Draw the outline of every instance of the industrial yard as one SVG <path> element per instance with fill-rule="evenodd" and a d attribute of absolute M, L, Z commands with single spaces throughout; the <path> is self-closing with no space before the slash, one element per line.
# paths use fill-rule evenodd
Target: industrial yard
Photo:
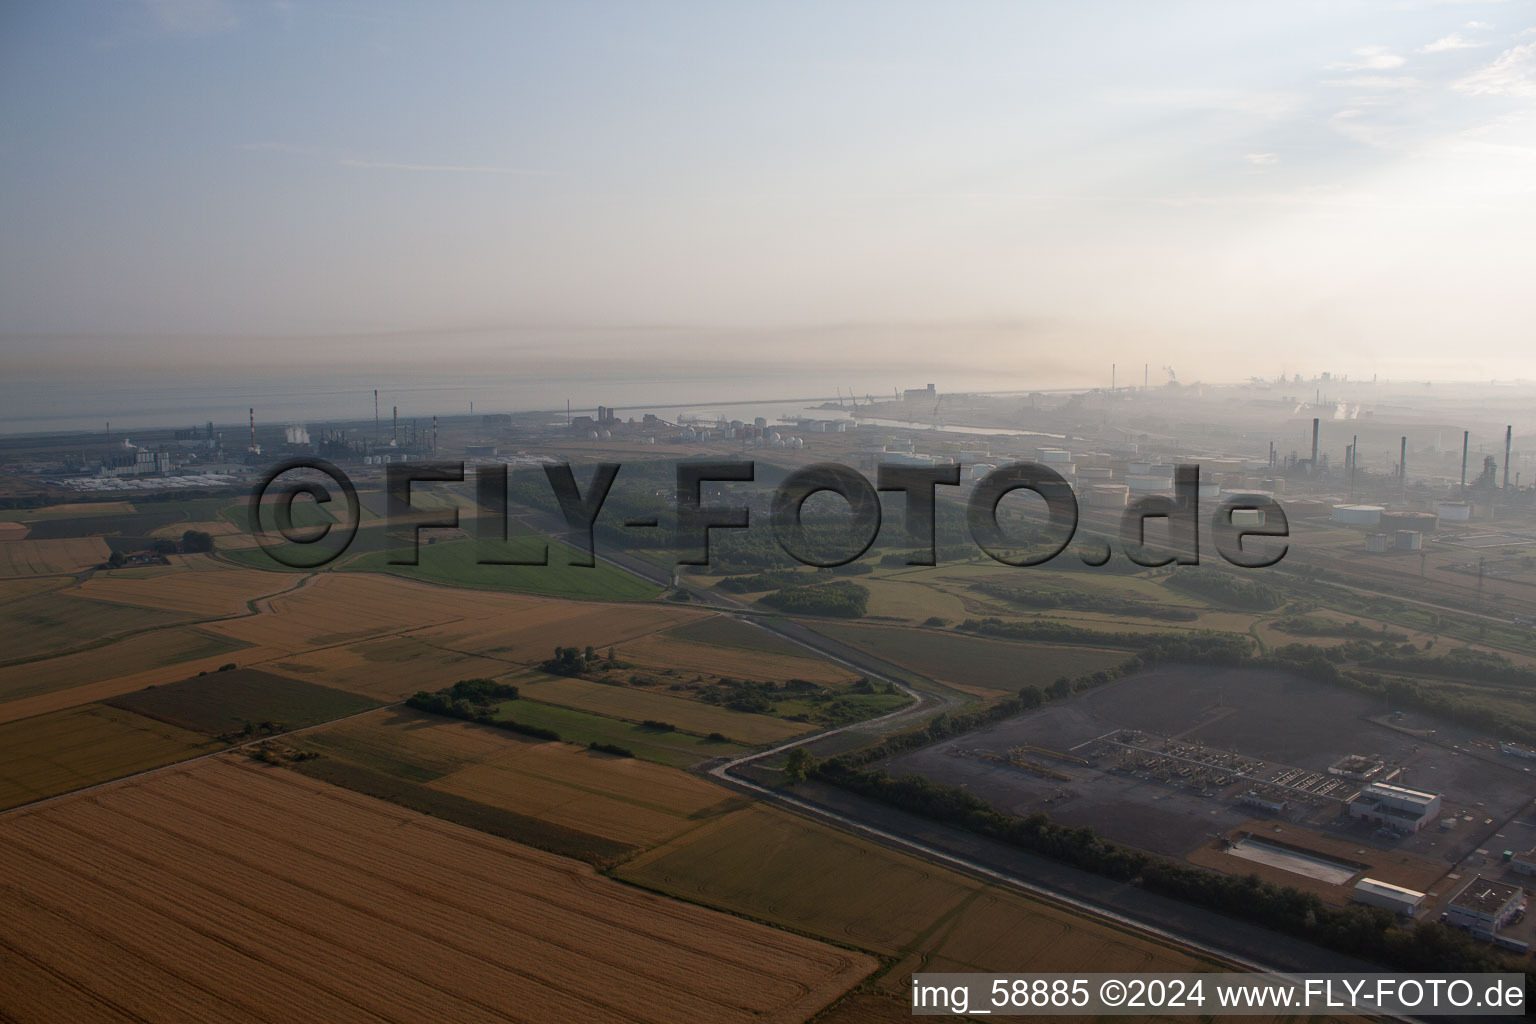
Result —
<path fill-rule="evenodd" d="M 1209 866 L 1224 867 L 1223 858 L 1191 855 L 1254 829 L 1254 821 L 1281 828 L 1304 847 L 1334 841 L 1359 852 L 1359 866 L 1390 861 L 1434 865 L 1433 875 L 1486 861 L 1487 842 L 1528 807 L 1533 793 L 1528 760 L 1505 755 L 1475 731 L 1412 713 L 1391 714 L 1370 698 L 1276 671 L 1172 667 L 1139 674 L 1022 716 L 895 758 L 884 766 L 893 775 L 916 772 L 966 790 L 1013 814 L 1044 812 L 1064 824 L 1090 826 L 1110 840 Z M 1417 828 L 1364 819 L 1362 792 L 1437 794 L 1432 815 Z M 1253 863 L 1237 856 L 1227 869 L 1247 872 Z M 1411 880 L 1426 885 L 1424 869 L 1415 866 Z M 1308 872 L 1290 873 L 1294 885 Z"/>

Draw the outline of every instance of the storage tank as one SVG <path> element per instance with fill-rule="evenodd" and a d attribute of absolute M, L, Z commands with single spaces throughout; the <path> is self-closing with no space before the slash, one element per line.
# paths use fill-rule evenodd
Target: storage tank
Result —
<path fill-rule="evenodd" d="M 1396 548 L 1401 551 L 1417 551 L 1422 549 L 1422 535 L 1419 531 L 1409 530 L 1397 530 L 1395 536 Z"/>
<path fill-rule="evenodd" d="M 1057 448 L 1036 448 L 1036 457 L 1039 462 L 1048 464 L 1067 463 L 1071 461 L 1071 455 L 1069 451 Z"/>
<path fill-rule="evenodd" d="M 1231 526 L 1239 528 L 1258 528 L 1263 526 L 1265 522 L 1265 514 L 1263 510 L 1257 509 L 1246 509 L 1236 508 L 1231 511 L 1230 516 Z"/>
<path fill-rule="evenodd" d="M 1347 525 L 1378 526 L 1384 509 L 1383 506 L 1358 504 L 1352 505 L 1334 505 L 1332 512 L 1332 520 L 1337 523 Z"/>
<path fill-rule="evenodd" d="M 1078 462 L 1077 476 L 1080 480 L 1097 482 L 1111 480 L 1114 472 L 1106 466 L 1088 466 Z"/>
<path fill-rule="evenodd" d="M 1366 552 L 1374 554 L 1381 554 L 1387 552 L 1389 539 L 1388 535 L 1381 533 L 1373 533 L 1366 536 Z"/>
<path fill-rule="evenodd" d="M 997 468 L 995 464 L 981 463 L 974 463 L 970 469 L 970 477 L 973 479 L 979 479 L 985 476 Z"/>
<path fill-rule="evenodd" d="M 1128 503 L 1129 488 L 1127 484 L 1102 483 L 1090 485 L 1084 493 L 1084 503 L 1090 507 L 1101 508 L 1124 508 Z"/>
<path fill-rule="evenodd" d="M 1221 491 L 1221 486 L 1215 479 L 1209 478 L 1203 478 L 1199 481 L 1198 488 L 1198 497 L 1202 500 L 1215 500 L 1219 498 Z"/>
<path fill-rule="evenodd" d="M 1126 484 L 1130 490 L 1140 493 L 1151 493 L 1172 490 L 1173 484 L 1172 477 L 1167 475 L 1147 474 L 1126 474 Z"/>
<path fill-rule="evenodd" d="M 1469 503 L 1457 502 L 1442 502 L 1437 504 L 1435 511 L 1440 520 L 1455 522 L 1462 522 L 1470 520 L 1472 515 L 1472 507 Z"/>

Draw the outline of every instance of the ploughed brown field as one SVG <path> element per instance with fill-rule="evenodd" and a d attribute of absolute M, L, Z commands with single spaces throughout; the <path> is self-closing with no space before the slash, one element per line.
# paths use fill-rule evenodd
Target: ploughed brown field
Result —
<path fill-rule="evenodd" d="M 802 1021 L 834 1000 L 877 967 L 873 958 L 612 882 L 579 864 L 231 755 L 159 773 L 0 818 L 0 989 L 5 1019 L 15 1021 L 500 1021 Z"/>

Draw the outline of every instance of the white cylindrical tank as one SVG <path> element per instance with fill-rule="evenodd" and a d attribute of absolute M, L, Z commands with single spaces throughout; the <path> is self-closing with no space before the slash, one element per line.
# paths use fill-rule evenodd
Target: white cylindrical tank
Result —
<path fill-rule="evenodd" d="M 1238 528 L 1258 528 L 1263 526 L 1265 522 L 1265 513 L 1258 509 L 1233 509 L 1230 514 L 1231 525 Z"/>
<path fill-rule="evenodd" d="M 1383 506 L 1358 504 L 1359 505 L 1337 505 L 1332 508 L 1332 520 L 1337 523 L 1345 525 L 1354 525 L 1373 526 L 1378 525 L 1384 510 Z"/>
<path fill-rule="evenodd" d="M 997 468 L 996 465 L 987 463 L 973 463 L 970 468 L 970 475 L 971 479 L 979 479 L 985 476 Z"/>
<path fill-rule="evenodd" d="M 1388 549 L 1388 543 L 1389 539 L 1386 534 L 1378 533 L 1373 533 L 1366 536 L 1366 551 L 1369 553 L 1378 554 L 1385 553 Z"/>
<path fill-rule="evenodd" d="M 1112 479 L 1113 471 L 1106 466 L 1088 466 L 1078 462 L 1077 477 L 1085 481 L 1107 481 Z"/>

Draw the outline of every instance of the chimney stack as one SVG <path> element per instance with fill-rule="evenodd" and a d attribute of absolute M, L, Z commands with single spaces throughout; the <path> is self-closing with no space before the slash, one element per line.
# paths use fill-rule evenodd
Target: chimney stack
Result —
<path fill-rule="evenodd" d="M 255 452 L 256 444 L 256 440 L 254 420 L 254 407 L 249 408 L 250 424 L 250 449 Z"/>
<path fill-rule="evenodd" d="M 1464 501 L 1465 497 L 1469 438 L 1469 431 L 1464 431 L 1463 438 L 1463 447 L 1461 467 L 1461 496 Z"/>
<path fill-rule="evenodd" d="M 1316 470 L 1318 455 L 1319 429 L 1319 418 L 1314 417 L 1312 424 L 1312 433 L 1311 460 L 1314 473 Z"/>
<path fill-rule="evenodd" d="M 1507 425 L 1506 430 L 1506 442 L 1503 475 L 1503 491 L 1508 492 L 1510 484 L 1510 467 L 1512 444 L 1512 425 Z"/>

